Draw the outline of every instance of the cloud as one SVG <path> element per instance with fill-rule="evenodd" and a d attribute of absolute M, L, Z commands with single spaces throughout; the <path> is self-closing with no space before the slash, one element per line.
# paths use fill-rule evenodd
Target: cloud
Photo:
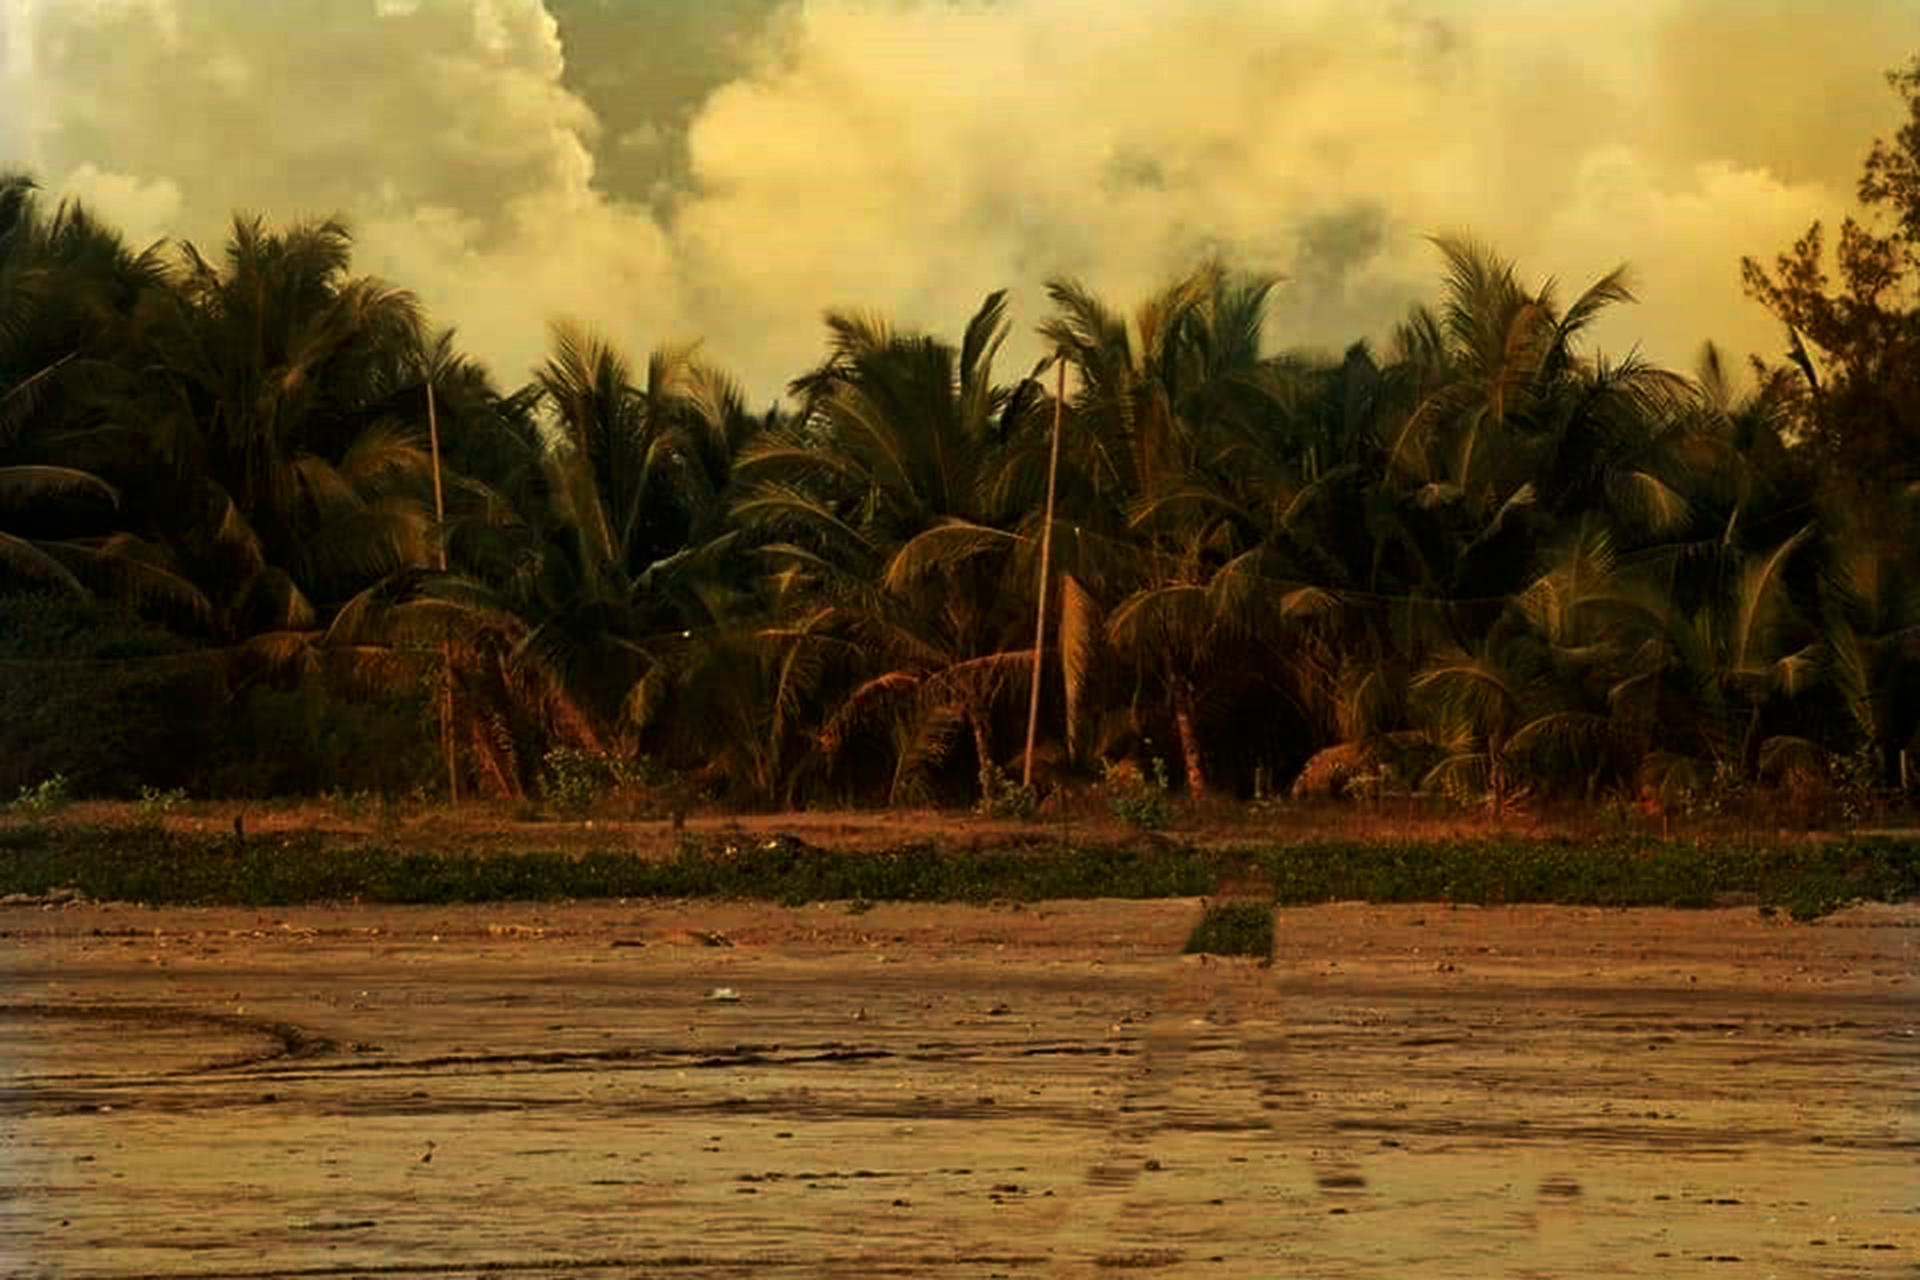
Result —
<path fill-rule="evenodd" d="M 1595 12 L 1533 0 L 1128 0 L 735 0 L 708 8 L 566 0 L 366 0 L 294 7 L 251 0 L 0 0 L 6 101 L 34 105 L 25 123 L 0 124 L 0 154 L 134 226 L 216 240 L 234 207 L 284 217 L 343 211 L 358 228 L 361 264 L 414 288 L 511 382 L 538 357 L 551 316 L 579 316 L 635 350 L 699 334 L 764 397 L 818 357 L 822 308 L 861 305 L 952 334 L 989 289 L 1012 286 L 1023 331 L 1041 318 L 1045 277 L 1073 273 L 1124 305 L 1208 252 L 1289 277 L 1274 301 L 1277 339 L 1331 346 L 1383 329 L 1437 279 L 1428 233 L 1467 230 L 1570 288 L 1630 258 L 1646 301 L 1601 329 L 1602 343 L 1683 364 L 1708 336 L 1741 351 L 1778 345 L 1768 319 L 1740 296 L 1737 257 L 1781 248 L 1813 218 L 1842 211 L 1867 142 L 1898 119 L 1879 76 L 1912 26 L 1908 0 L 1644 0 Z"/>
<path fill-rule="evenodd" d="M 297 7 L 246 0 L 89 0 L 84 4 L 45 4 L 32 14 L 30 59 L 9 96 L 41 107 L 19 156 L 58 191 L 81 196 L 124 225 L 137 242 L 162 231 L 218 246 L 234 211 L 258 212 L 274 220 L 343 214 L 357 231 L 357 265 L 419 291 L 441 323 L 451 323 L 511 382 L 540 358 L 549 317 L 574 314 L 638 344 L 681 326 L 671 249 L 654 218 L 605 199 L 594 187 L 596 115 L 563 84 L 564 58 L 555 21 L 542 5 L 521 0 L 368 0 Z"/>

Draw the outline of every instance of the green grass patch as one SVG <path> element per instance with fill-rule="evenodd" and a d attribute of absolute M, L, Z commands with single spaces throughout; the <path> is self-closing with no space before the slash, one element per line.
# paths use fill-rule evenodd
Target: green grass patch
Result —
<path fill-rule="evenodd" d="M 1210 904 L 1190 935 L 1184 947 L 1184 953 L 1229 956 L 1244 956 L 1270 960 L 1273 948 L 1273 905 L 1262 900 L 1237 900 Z"/>
<path fill-rule="evenodd" d="M 800 903 L 823 901 L 991 902 L 1110 897 L 1135 899 L 1206 896 L 1251 867 L 1264 872 L 1281 906 L 1360 898 L 1372 902 L 1545 903 L 1609 906 L 1707 907 L 1724 895 L 1746 895 L 1805 919 L 1851 902 L 1920 898 L 1920 841 L 1883 839 L 1792 844 L 1667 844 L 1656 841 L 1471 840 L 1448 843 L 1338 842 L 1217 849 L 1056 845 L 965 851 L 918 844 L 884 852 L 840 853 L 784 838 L 733 846 L 690 842 L 674 857 L 650 860 L 627 852 L 477 854 L 402 850 L 324 842 L 319 836 L 248 839 L 160 830 L 39 824 L 0 831 L 0 894 L 76 889 L 89 898 L 166 905 L 279 906 L 328 901 L 435 904 L 623 898 L 714 897 Z"/>

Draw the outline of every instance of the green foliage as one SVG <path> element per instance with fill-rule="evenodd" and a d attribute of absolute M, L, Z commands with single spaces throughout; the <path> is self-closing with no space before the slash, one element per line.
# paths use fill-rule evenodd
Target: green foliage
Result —
<path fill-rule="evenodd" d="M 340 816 L 350 821 L 360 821 L 377 810 L 381 798 L 371 791 L 363 790 L 348 791 L 336 788 L 322 792 L 321 799 Z"/>
<path fill-rule="evenodd" d="M 52 772 L 64 775 L 75 793 L 92 796 L 132 795 L 140 784 L 177 785 L 190 782 L 189 773 L 207 756 L 223 697 L 223 683 L 182 638 L 141 620 L 122 605 L 47 595 L 0 595 L 0 795 L 31 785 Z"/>
<path fill-rule="evenodd" d="M 674 771 L 660 768 L 649 758 L 561 747 L 546 753 L 541 778 L 542 796 L 549 807 L 562 816 L 577 818 L 589 815 L 607 797 L 618 790 L 670 788 L 680 780 Z"/>
<path fill-rule="evenodd" d="M 1858 824 L 1871 818 L 1879 807 L 1878 780 L 1878 763 L 1870 745 L 1864 744 L 1854 751 L 1829 758 L 1829 778 L 1834 788 L 1838 815 L 1842 821 L 1850 825 Z"/>
<path fill-rule="evenodd" d="M 159 827 L 166 817 L 180 810 L 187 801 L 187 790 L 181 787 L 162 789 L 148 785 L 141 787 L 136 807 L 136 824 L 143 827 Z"/>
<path fill-rule="evenodd" d="M 686 839 L 671 860 L 617 852 L 478 855 L 326 844 L 318 835 L 248 840 L 167 832 L 38 825 L 0 832 L 0 894 L 73 886 L 91 898 L 164 904 L 273 906 L 332 901 L 435 903 L 613 898 L 732 898 L 786 903 L 915 901 L 979 903 L 1105 897 L 1142 899 L 1203 896 L 1229 871 L 1257 870 L 1270 880 L 1279 906 L 1337 901 L 1705 907 L 1724 894 L 1748 894 L 1805 920 L 1860 900 L 1887 901 L 1920 897 L 1920 843 L 1883 838 L 1786 844 L 1483 840 L 1419 845 L 1349 842 L 1222 849 L 1050 846 L 970 852 L 917 844 L 880 852 L 838 853 L 780 837 L 744 846 Z M 1209 929 L 1247 945 L 1261 904 L 1240 903 Z"/>
<path fill-rule="evenodd" d="M 1271 960 L 1274 938 L 1272 903 L 1263 901 L 1230 901 L 1210 904 L 1190 935 L 1183 949 L 1185 953 L 1251 957 L 1266 960 Z"/>
<path fill-rule="evenodd" d="M 1147 776 L 1132 762 L 1106 762 L 1103 766 L 1103 782 L 1110 812 L 1117 818 L 1138 829 L 1154 831 L 1165 829 L 1172 821 L 1172 811 L 1168 796 L 1168 770 L 1164 759 L 1156 756 L 1152 762 L 1152 776 Z"/>
<path fill-rule="evenodd" d="M 612 762 L 603 754 L 567 748 L 554 748 L 544 758 L 545 767 L 542 776 L 542 794 L 547 804 L 565 817 L 582 817 L 589 813 L 616 781 Z"/>
<path fill-rule="evenodd" d="M 1032 819 L 1038 808 L 1038 792 L 1033 786 L 1015 783 L 996 762 L 989 760 L 982 765 L 979 782 L 981 794 L 974 811 L 981 816 L 1001 820 L 1027 821 Z"/>
<path fill-rule="evenodd" d="M 35 784 L 23 787 L 8 807 L 11 812 L 36 821 L 52 816 L 70 805 L 73 799 L 65 774 L 54 773 Z"/>
<path fill-rule="evenodd" d="M 196 794 L 233 797 L 320 796 L 339 792 L 399 795 L 444 789 L 444 771 L 434 730 L 430 694 L 412 687 L 380 697 L 360 697 L 320 679 L 306 679 L 288 689 L 258 684 L 245 691 L 226 711 L 223 731 L 193 787 Z"/>

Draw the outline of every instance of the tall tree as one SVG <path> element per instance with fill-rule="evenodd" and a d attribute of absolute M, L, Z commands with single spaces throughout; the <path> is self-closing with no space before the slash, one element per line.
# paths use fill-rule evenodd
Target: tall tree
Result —
<path fill-rule="evenodd" d="M 1037 434 L 1041 392 L 1031 379 L 1007 388 L 993 382 L 993 360 L 1006 334 L 1005 293 L 995 293 L 972 316 L 959 347 L 930 336 L 899 333 L 877 318 L 830 312 L 831 353 L 823 366 L 793 384 L 804 408 L 790 428 L 751 450 L 742 468 L 750 487 L 735 508 L 736 519 L 765 538 L 778 570 L 807 580 L 829 614 L 826 625 L 810 628 L 811 643 L 855 643 L 868 654 L 842 708 L 822 730 L 833 748 L 868 722 L 885 723 L 898 743 L 890 790 L 904 800 L 924 781 L 919 766 L 940 762 L 956 728 L 969 731 L 984 788 L 998 763 L 994 719 L 1000 700 L 1026 670 L 1031 619 L 1026 606 L 1038 514 L 1036 472 L 1018 465 L 1018 447 Z"/>
<path fill-rule="evenodd" d="M 1804 378 L 1808 393 L 1795 428 L 1821 459 L 1825 473 L 1848 497 L 1885 507 L 1888 498 L 1920 479 L 1920 54 L 1889 76 L 1889 83 L 1904 104 L 1906 119 L 1892 136 L 1874 142 L 1857 187 L 1860 211 L 1843 219 L 1833 257 L 1839 279 L 1830 276 L 1823 224 L 1817 222 L 1769 268 L 1751 257 L 1742 260 L 1747 291 L 1786 326 L 1790 360 Z"/>

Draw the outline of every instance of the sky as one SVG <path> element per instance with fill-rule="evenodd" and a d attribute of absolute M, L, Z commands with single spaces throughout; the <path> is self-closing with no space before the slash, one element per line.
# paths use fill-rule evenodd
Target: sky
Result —
<path fill-rule="evenodd" d="M 1686 368 L 1709 337 L 1736 353 L 1779 353 L 1781 334 L 1739 288 L 1739 256 L 1782 250 L 1813 221 L 1847 213 L 1865 151 L 1901 117 L 1883 73 L 1920 48 L 1919 0 L 1337 0 L 0 0 L 0 168 L 26 169 L 54 194 L 81 196 L 142 244 L 165 235 L 217 249 L 236 209 L 278 220 L 341 214 L 356 233 L 356 267 L 412 289 L 509 386 L 541 359 L 550 320 L 587 322 L 633 353 L 697 338 L 763 402 L 820 357 L 825 308 L 860 308 L 954 337 L 988 291 L 1012 289 L 1016 330 L 1005 375 L 1037 355 L 1046 279 L 1072 274 L 1123 308 L 1207 256 L 1283 276 L 1269 328 L 1276 345 L 1335 349 L 1386 329 L 1438 284 L 1431 234 L 1469 233 L 1568 292 L 1625 261 L 1642 300 L 1598 330 L 1598 343 Z"/>

